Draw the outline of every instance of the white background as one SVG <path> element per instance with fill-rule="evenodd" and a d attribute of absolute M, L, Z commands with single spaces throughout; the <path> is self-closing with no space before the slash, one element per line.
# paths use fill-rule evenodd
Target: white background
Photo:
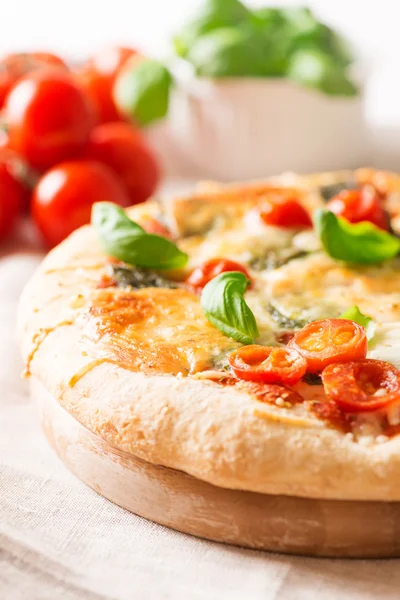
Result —
<path fill-rule="evenodd" d="M 0 53 L 14 50 L 45 49 L 57 51 L 72 58 L 80 59 L 102 46 L 115 43 L 137 46 L 149 53 L 162 56 L 169 54 L 169 38 L 201 0 L 0 0 Z M 315 0 L 308 3 L 320 16 L 350 36 L 359 52 L 365 59 L 368 71 L 368 81 L 366 91 L 366 110 L 368 120 L 373 131 L 377 163 L 396 168 L 400 161 L 400 5 L 397 0 Z M 252 0 L 251 5 L 264 5 L 269 2 L 261 0 Z M 284 3 L 276 0 L 275 5 Z"/>
<path fill-rule="evenodd" d="M 157 53 L 167 50 L 169 36 L 202 0 L 70 0 L 63 2 L 59 0 L 1 0 L 0 52 L 37 47 L 47 48 L 80 57 L 102 45 L 112 43 L 136 44 L 145 49 Z M 352 36 L 355 42 L 370 56 L 376 58 L 392 58 L 400 53 L 400 7 L 397 0 L 314 0 L 304 3 L 313 7 L 320 15 Z M 247 3 L 257 7 L 267 4 L 299 4 L 294 2 L 251 0 Z"/>

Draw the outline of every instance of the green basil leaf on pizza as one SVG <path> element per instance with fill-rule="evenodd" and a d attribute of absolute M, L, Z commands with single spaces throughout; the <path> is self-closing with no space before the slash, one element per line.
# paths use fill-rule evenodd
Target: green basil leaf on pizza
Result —
<path fill-rule="evenodd" d="M 254 316 L 251 310 L 245 301 L 244 296 L 246 289 L 250 283 L 246 276 L 240 272 L 225 272 L 212 279 L 203 289 L 201 296 L 201 306 L 209 322 L 227 336 L 236 340 L 244 344 L 252 344 L 259 335 L 257 324 Z"/>
<path fill-rule="evenodd" d="M 115 204 L 107 202 L 102 202 L 94 204 L 92 212 L 92 222 L 104 251 L 110 256 L 126 263 L 144 268 L 161 269 L 172 269 L 184 267 L 189 257 L 176 246 L 172 241 L 157 235 L 147 233 L 143 228 L 128 217 L 124 210 Z"/>
<path fill-rule="evenodd" d="M 332 258 L 355 264 L 377 264 L 397 256 L 400 251 L 400 239 L 366 221 L 353 224 L 329 211 L 318 209 L 314 212 L 314 226 L 324 249 Z"/>
<path fill-rule="evenodd" d="M 366 329 L 367 337 L 369 343 L 375 335 L 376 327 L 374 320 L 370 317 L 362 313 L 357 306 L 352 306 L 340 315 L 339 319 L 345 319 L 350 320 L 357 323 L 362 326 Z"/>

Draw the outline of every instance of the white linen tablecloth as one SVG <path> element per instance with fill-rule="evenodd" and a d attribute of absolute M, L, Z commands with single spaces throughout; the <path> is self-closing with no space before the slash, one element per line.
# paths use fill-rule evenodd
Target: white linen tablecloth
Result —
<path fill-rule="evenodd" d="M 28 396 L 27 383 L 20 378 L 22 367 L 15 342 L 15 318 L 17 302 L 21 290 L 40 258 L 30 253 L 10 252 L 0 259 L 0 600 L 148 600 L 171 599 L 194 600 L 278 600 L 398 599 L 400 595 L 400 566 L 397 560 L 372 561 L 315 559 L 257 552 L 205 541 L 172 531 L 138 517 L 112 504 L 94 492 L 70 474 L 48 446 L 41 432 Z"/>

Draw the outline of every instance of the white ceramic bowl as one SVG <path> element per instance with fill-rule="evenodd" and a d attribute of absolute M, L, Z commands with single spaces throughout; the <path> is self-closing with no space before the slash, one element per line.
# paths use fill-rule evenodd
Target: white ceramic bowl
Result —
<path fill-rule="evenodd" d="M 177 78 L 177 85 L 172 95 L 169 119 L 169 129 L 174 143 L 178 149 L 203 175 L 224 180 L 258 178 L 288 170 L 302 172 L 334 169 L 349 168 L 368 163 L 369 154 L 364 116 L 363 95 L 354 98 L 330 97 L 317 91 L 309 90 L 283 79 L 238 78 L 214 80 L 186 76 Z"/>

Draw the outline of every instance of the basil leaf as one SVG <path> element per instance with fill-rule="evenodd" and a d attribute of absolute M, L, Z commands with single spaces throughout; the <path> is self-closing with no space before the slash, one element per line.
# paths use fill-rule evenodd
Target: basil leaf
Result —
<path fill-rule="evenodd" d="M 306 48 L 295 51 L 290 60 L 287 74 L 289 78 L 300 84 L 310 88 L 317 89 L 329 95 L 350 96 L 354 96 L 358 94 L 358 87 L 348 78 L 345 70 L 341 64 L 331 56 L 329 52 L 316 48 Z"/>
<path fill-rule="evenodd" d="M 367 334 L 367 338 L 370 342 L 375 335 L 376 327 L 375 323 L 371 317 L 365 315 L 361 312 L 357 306 L 352 306 L 339 316 L 340 319 L 347 319 L 355 322 L 363 326 L 366 330 Z"/>
<path fill-rule="evenodd" d="M 299 33 L 308 32 L 313 30 L 318 23 L 312 12 L 309 8 L 301 6 L 288 6 L 288 7 L 281 9 L 280 12 L 283 18 Z"/>
<path fill-rule="evenodd" d="M 302 49 L 314 49 L 323 51 L 331 57 L 337 64 L 345 69 L 348 65 L 352 63 L 354 59 L 348 42 L 330 28 L 314 19 L 314 24 L 311 19 L 307 22 L 303 21 L 297 28 L 292 41 L 292 51 L 296 51 Z"/>
<path fill-rule="evenodd" d="M 260 335 L 257 326 L 254 315 L 244 300 L 244 294 L 250 282 L 242 272 L 227 272 L 221 274 L 214 278 L 204 287 L 201 297 L 201 306 L 208 320 L 223 333 L 229 337 L 245 344 L 251 344 Z"/>
<path fill-rule="evenodd" d="M 196 13 L 185 25 L 177 35 L 173 39 L 175 50 L 180 57 L 186 58 L 190 50 L 196 41 L 202 36 L 214 30 L 224 27 L 235 26 L 251 17 L 251 12 L 238 0 L 206 0 Z"/>
<path fill-rule="evenodd" d="M 360 264 L 376 264 L 395 257 L 400 251 L 400 239 L 366 221 L 352 224 L 328 211 L 317 209 L 314 213 L 314 225 L 325 250 L 331 257 L 348 262 Z"/>
<path fill-rule="evenodd" d="M 135 120 L 136 123 L 143 126 L 147 125 L 154 121 L 164 118 L 168 111 L 170 90 L 172 85 L 172 77 L 166 66 L 155 60 L 143 60 L 138 63 L 134 61 L 131 68 L 125 67 L 117 78 L 114 89 L 114 96 L 117 106 L 121 113 L 126 115 Z"/>
<path fill-rule="evenodd" d="M 262 36 L 248 27 L 222 27 L 200 37 L 189 50 L 187 59 L 193 65 L 198 76 L 216 77 L 266 76 L 269 65 L 269 58 L 264 49 Z"/>
<path fill-rule="evenodd" d="M 188 256 L 169 240 L 160 236 L 146 233 L 141 226 L 132 221 L 120 207 L 112 203 L 104 202 L 94 204 L 92 211 L 92 223 L 97 232 L 101 245 L 107 254 L 121 261 L 140 267 L 158 269 L 171 269 L 183 267 L 187 262 Z"/>
<path fill-rule="evenodd" d="M 110 202 L 100 202 L 93 205 L 91 221 L 93 226 L 104 236 L 108 237 L 120 235 L 126 235 L 134 233 L 137 235 L 141 235 L 146 234 L 145 230 L 139 225 L 131 220 L 123 209 L 119 206 Z"/>

